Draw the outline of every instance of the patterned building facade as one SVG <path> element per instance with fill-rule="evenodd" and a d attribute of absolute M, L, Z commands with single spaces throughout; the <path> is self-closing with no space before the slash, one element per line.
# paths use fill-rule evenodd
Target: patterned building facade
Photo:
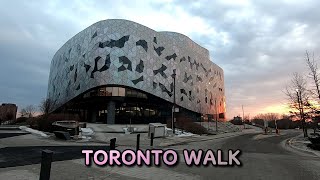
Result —
<path fill-rule="evenodd" d="M 157 116 L 169 116 L 173 100 L 173 91 L 175 87 L 176 104 L 188 114 L 214 114 L 223 119 L 226 111 L 225 104 L 224 73 L 222 69 L 210 60 L 208 50 L 200 46 L 186 36 L 175 32 L 158 32 L 140 24 L 128 20 L 112 19 L 97 22 L 77 34 L 69 40 L 57 51 L 52 60 L 51 64 L 48 88 L 48 97 L 55 102 L 55 111 L 61 111 L 70 110 L 83 112 L 88 120 L 94 121 L 104 113 L 108 123 L 115 123 L 120 112 L 130 113 L 138 122 L 140 118 L 135 115 L 152 118 L 156 111 Z M 176 83 L 174 88 L 172 72 L 176 74 Z M 156 109 L 163 106 L 162 110 Z"/>

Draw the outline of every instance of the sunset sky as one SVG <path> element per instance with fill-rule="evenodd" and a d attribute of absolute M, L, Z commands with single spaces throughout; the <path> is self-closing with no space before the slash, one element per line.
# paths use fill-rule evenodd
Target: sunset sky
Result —
<path fill-rule="evenodd" d="M 316 57 L 320 57 L 320 30 L 319 25 L 320 10 L 320 1 L 296 1 L 288 0 L 248 1 L 242 0 L 232 1 L 228 0 L 214 1 L 161 0 L 155 1 L 62 1 L 23 1 L 5 0 L 0 2 L 0 53 L 1 57 L 0 76 L 0 103 L 7 102 L 16 103 L 20 108 L 30 104 L 38 105 L 42 98 L 46 97 L 50 62 L 55 52 L 69 39 L 77 33 L 99 20 L 120 18 L 134 21 L 158 31 L 175 31 L 186 35 L 210 51 L 211 60 L 224 69 L 228 118 L 242 114 L 241 106 L 244 106 L 245 114 L 253 118 L 254 114 L 269 112 L 287 113 L 286 98 L 283 91 L 293 72 L 307 73 L 304 59 L 306 50 L 315 53 Z"/>

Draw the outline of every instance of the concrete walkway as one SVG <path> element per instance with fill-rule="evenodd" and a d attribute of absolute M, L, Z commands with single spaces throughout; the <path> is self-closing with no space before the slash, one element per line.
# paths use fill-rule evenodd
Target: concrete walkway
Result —
<path fill-rule="evenodd" d="M 320 151 L 315 150 L 307 146 L 312 143 L 306 138 L 303 137 L 303 134 L 300 134 L 300 135 L 287 140 L 287 144 L 292 148 L 296 150 L 304 152 L 315 155 L 319 157 L 320 157 Z"/>

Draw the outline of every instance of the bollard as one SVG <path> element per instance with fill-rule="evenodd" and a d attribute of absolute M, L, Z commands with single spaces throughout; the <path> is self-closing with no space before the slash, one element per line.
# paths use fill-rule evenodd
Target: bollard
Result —
<path fill-rule="evenodd" d="M 43 150 L 42 153 L 41 162 L 40 179 L 41 180 L 49 180 L 50 178 L 51 165 L 52 161 L 53 152 L 49 150 Z"/>
<path fill-rule="evenodd" d="M 111 140 L 110 138 L 110 150 L 115 150 L 116 138 L 112 138 Z"/>
<path fill-rule="evenodd" d="M 151 137 L 150 146 L 153 146 L 154 133 L 151 133 Z"/>
<path fill-rule="evenodd" d="M 140 134 L 137 134 L 137 138 L 136 147 L 136 153 L 139 149 L 140 141 Z"/>

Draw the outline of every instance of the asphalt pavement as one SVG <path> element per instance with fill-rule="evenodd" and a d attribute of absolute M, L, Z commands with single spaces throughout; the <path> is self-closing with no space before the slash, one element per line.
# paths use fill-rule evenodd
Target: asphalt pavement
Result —
<path fill-rule="evenodd" d="M 298 153 L 286 146 L 284 142 L 288 139 L 302 133 L 299 131 L 290 130 L 288 131 L 283 131 L 281 135 L 263 135 L 260 133 L 251 133 L 223 138 L 201 141 L 195 141 L 188 143 L 170 146 L 168 148 L 177 150 L 181 157 L 183 149 L 222 150 L 225 152 L 230 149 L 240 149 L 242 152 L 239 158 L 243 166 L 220 167 L 214 166 L 194 166 L 190 167 L 185 164 L 182 158 L 179 164 L 173 167 L 168 167 L 164 165 L 160 167 L 149 166 L 136 166 L 128 167 L 124 166 L 118 167 L 100 167 L 93 165 L 87 168 L 84 164 L 84 160 L 79 153 L 83 146 L 55 146 L 52 144 L 49 146 L 41 146 L 27 147 L 25 146 L 0 148 L 0 167 L 2 163 L 0 170 L 0 177 L 7 179 L 24 179 L 28 177 L 27 179 L 38 179 L 40 167 L 39 160 L 31 161 L 29 160 L 39 158 L 42 149 L 50 149 L 56 152 L 57 156 L 52 165 L 51 179 L 221 179 L 225 180 L 232 179 L 247 179 L 285 180 L 306 179 L 311 180 L 316 179 L 320 179 L 320 158 L 311 154 L 302 152 Z M 10 159 L 17 161 L 10 162 Z M 22 163 L 19 159 L 25 160 Z M 26 139 L 30 135 L 25 135 Z M 15 167 L 9 164 L 15 164 Z M 12 137 L 7 139 L 13 140 Z"/>
<path fill-rule="evenodd" d="M 293 180 L 305 180 L 303 179 L 313 180 L 320 179 L 320 158 L 311 154 L 301 153 L 297 154 L 284 144 L 284 141 L 289 138 L 299 135 L 301 132 L 293 131 L 287 131 L 284 135 L 276 136 L 270 136 L 258 134 L 247 134 L 227 139 L 217 143 L 208 141 L 203 143 L 198 147 L 202 149 L 221 149 L 225 151 L 231 149 L 240 149 L 242 153 L 239 158 L 241 160 L 242 166 L 224 167 L 195 167 L 189 168 L 182 163 L 175 167 L 174 171 L 182 172 L 200 175 L 205 179 L 247 179 L 286 180 L 284 179 Z M 197 144 L 191 144 L 190 147 L 195 147 Z M 266 136 L 261 138 L 256 138 L 256 136 Z"/>

